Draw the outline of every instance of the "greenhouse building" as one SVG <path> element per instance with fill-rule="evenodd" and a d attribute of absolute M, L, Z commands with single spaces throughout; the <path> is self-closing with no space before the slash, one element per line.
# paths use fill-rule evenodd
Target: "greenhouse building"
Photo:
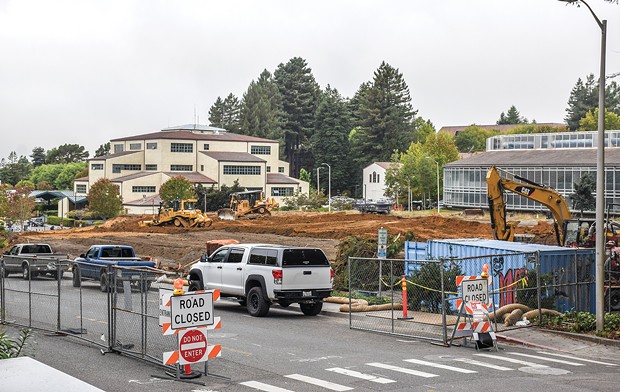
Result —
<path fill-rule="evenodd" d="M 592 147 L 597 145 L 598 139 L 597 132 L 563 132 L 559 133 L 498 135 L 487 139 L 487 151 L 464 159 L 446 164 L 444 168 L 443 191 L 444 205 L 452 207 L 469 208 L 488 208 L 485 175 L 491 166 L 495 166 L 507 172 L 553 188 L 562 194 L 572 209 L 571 195 L 574 191 L 574 184 L 579 183 L 583 175 L 589 173 L 594 181 L 596 180 L 597 148 Z M 605 140 L 605 191 L 606 205 L 612 206 L 616 203 L 615 210 L 620 210 L 620 130 L 606 131 Z M 534 201 L 507 191 L 505 198 L 508 210 L 546 211 L 545 207 Z"/>

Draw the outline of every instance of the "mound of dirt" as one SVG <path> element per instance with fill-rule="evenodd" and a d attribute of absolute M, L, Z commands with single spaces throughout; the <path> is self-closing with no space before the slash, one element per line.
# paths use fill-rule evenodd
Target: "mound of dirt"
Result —
<path fill-rule="evenodd" d="M 10 243 L 23 242 L 46 242 L 51 244 L 57 252 L 67 253 L 73 257 L 85 252 L 92 244 L 125 244 L 134 246 L 138 255 L 148 255 L 160 260 L 184 264 L 197 259 L 206 251 L 206 242 L 210 240 L 233 239 L 243 242 L 277 243 L 287 245 L 317 246 L 323 249 L 330 259 L 334 258 L 339 240 L 352 235 L 376 237 L 378 228 L 386 228 L 390 235 L 404 234 L 410 230 L 418 242 L 431 239 L 478 238 L 494 238 L 488 218 L 465 219 L 460 216 L 416 216 L 361 214 L 357 212 L 343 212 L 327 213 L 286 211 L 274 213 L 270 216 L 262 216 L 255 219 L 239 219 L 235 221 L 218 220 L 215 215 L 210 216 L 214 223 L 208 228 L 181 228 L 173 226 L 141 227 L 139 221 L 152 219 L 151 215 L 133 215 L 114 218 L 97 227 L 91 227 L 39 232 L 26 232 L 12 238 Z M 554 238 L 552 224 L 540 220 L 536 225 L 519 226 L 516 232 L 535 235 L 534 242 L 543 243 L 547 237 Z"/>

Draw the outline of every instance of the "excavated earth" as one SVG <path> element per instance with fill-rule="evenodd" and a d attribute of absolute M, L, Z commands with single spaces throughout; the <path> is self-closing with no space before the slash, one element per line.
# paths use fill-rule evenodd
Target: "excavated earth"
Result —
<path fill-rule="evenodd" d="M 9 243 L 28 242 L 45 242 L 51 244 L 56 252 L 66 253 L 73 258 L 86 251 L 89 246 L 96 244 L 120 244 L 133 245 L 139 256 L 151 256 L 166 265 L 185 265 L 199 258 L 206 249 L 206 242 L 212 240 L 233 239 L 244 243 L 252 242 L 321 247 L 332 260 L 336 255 L 339 241 L 348 236 L 355 235 L 376 237 L 378 228 L 386 228 L 390 235 L 405 234 L 408 230 L 413 233 L 417 241 L 425 241 L 431 239 L 464 238 L 494 238 L 488 217 L 465 217 L 456 211 L 444 212 L 440 215 L 410 216 L 400 213 L 386 215 L 362 214 L 353 211 L 328 213 L 287 211 L 252 219 L 239 219 L 235 221 L 223 221 L 212 215 L 213 223 L 210 227 L 186 229 L 172 226 L 160 227 L 141 227 L 138 222 L 151 219 L 151 216 L 123 216 L 112 219 L 100 226 L 60 230 L 22 233 L 11 237 Z M 546 220 L 529 219 L 521 222 L 516 233 L 534 234 L 534 242 L 544 243 L 553 231 L 553 226 Z"/>

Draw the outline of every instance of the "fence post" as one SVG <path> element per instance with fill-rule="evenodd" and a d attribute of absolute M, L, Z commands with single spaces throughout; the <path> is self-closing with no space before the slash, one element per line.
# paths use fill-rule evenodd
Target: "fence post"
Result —
<path fill-rule="evenodd" d="M 108 334 L 107 351 L 109 352 L 113 351 L 113 344 L 116 340 L 115 336 L 116 330 L 115 319 L 114 319 L 112 306 L 114 302 L 113 299 L 113 295 L 115 294 L 117 285 L 116 278 L 116 274 L 111 272 L 113 271 L 111 266 L 106 266 L 106 272 L 108 279 L 108 285 L 112 285 L 110 288 L 109 286 L 107 292 L 108 326 Z"/>
<path fill-rule="evenodd" d="M 444 280 L 444 262 L 440 259 L 440 269 L 441 291 L 441 303 L 442 315 L 443 337 L 443 344 L 446 345 L 448 344 L 447 339 L 448 341 L 447 334 L 447 329 L 446 306 L 446 300 Z"/>
<path fill-rule="evenodd" d="M 4 324 L 5 322 L 5 299 L 4 278 L 5 280 L 4 266 L 2 265 L 0 269 L 1 270 L 0 279 L 0 323 Z"/>
<path fill-rule="evenodd" d="M 540 327 L 542 324 L 542 295 L 541 280 L 540 255 L 540 251 L 536 251 L 535 256 L 536 254 L 536 261 L 537 289 L 538 311 L 538 326 Z"/>
<path fill-rule="evenodd" d="M 348 268 L 348 279 L 349 283 L 348 287 L 349 297 L 349 327 L 351 330 L 352 326 L 352 283 L 351 268 L 352 258 L 348 257 L 347 270 Z"/>
<path fill-rule="evenodd" d="M 57 289 L 57 323 L 56 332 L 60 332 L 61 326 L 61 283 L 63 271 L 61 261 L 57 259 L 56 264 Z"/>

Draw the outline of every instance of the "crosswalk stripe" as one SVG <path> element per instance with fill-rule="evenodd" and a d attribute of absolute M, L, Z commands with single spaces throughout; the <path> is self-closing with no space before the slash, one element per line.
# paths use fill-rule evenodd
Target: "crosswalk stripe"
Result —
<path fill-rule="evenodd" d="M 485 367 L 497 370 L 504 371 L 508 371 L 513 370 L 513 369 L 497 365 L 479 361 L 471 359 L 465 358 L 455 358 L 452 360 L 462 362 L 473 365 Z"/>
<path fill-rule="evenodd" d="M 416 364 L 424 365 L 453 371 L 462 373 L 466 373 L 470 374 L 473 373 L 477 373 L 477 371 L 467 369 L 459 368 L 447 365 L 430 362 L 416 359 L 405 359 L 404 361 Z"/>
<path fill-rule="evenodd" d="M 569 359 L 581 361 L 590 363 L 594 363 L 599 364 L 611 366 L 620 366 L 617 364 L 609 363 L 590 359 L 586 359 L 563 354 L 540 351 L 538 353 L 542 354 L 555 356 L 564 358 Z"/>
<path fill-rule="evenodd" d="M 289 390 L 270 385 L 255 381 L 249 381 L 240 383 L 242 385 L 259 390 L 267 392 L 294 392 Z"/>
<path fill-rule="evenodd" d="M 359 378 L 368 381 L 384 384 L 393 383 L 397 381 L 380 377 L 379 377 L 347 369 L 341 368 L 331 368 L 326 370 L 349 376 Z"/>
<path fill-rule="evenodd" d="M 412 375 L 428 378 L 435 377 L 439 375 L 424 372 L 406 368 L 386 364 L 378 363 L 367 363 L 367 365 L 376 367 L 389 370 L 395 371 Z"/>
<path fill-rule="evenodd" d="M 327 381 L 311 377 L 298 374 L 292 374 L 290 375 L 286 375 L 285 377 L 293 379 L 315 385 L 335 391 L 348 391 L 354 389 L 354 388 L 349 387 Z"/>
<path fill-rule="evenodd" d="M 500 360 L 518 364 L 520 364 L 532 367 L 548 367 L 550 366 L 538 364 L 530 362 L 519 360 L 513 358 L 509 358 L 497 355 L 478 353 L 476 354 L 474 354 L 474 355 L 486 357 L 491 358 L 496 360 Z"/>
<path fill-rule="evenodd" d="M 552 362 L 569 365 L 574 366 L 584 366 L 584 364 L 557 359 L 538 356 L 528 354 L 512 352 L 509 352 L 509 354 L 538 359 L 545 361 Z"/>

